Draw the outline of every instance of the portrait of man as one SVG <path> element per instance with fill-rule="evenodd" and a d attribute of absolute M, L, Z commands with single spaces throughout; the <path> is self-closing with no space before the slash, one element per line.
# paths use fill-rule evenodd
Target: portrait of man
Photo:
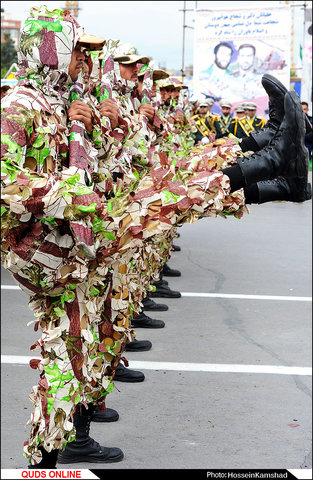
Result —
<path fill-rule="evenodd" d="M 234 50 L 232 45 L 228 42 L 221 42 L 215 46 L 213 51 L 214 55 L 214 62 L 205 70 L 203 70 L 203 73 L 210 75 L 214 73 L 222 74 L 229 73 L 228 68 L 229 67 Z"/>
<path fill-rule="evenodd" d="M 232 79 L 232 84 L 233 88 L 237 93 L 239 98 L 246 100 L 253 98 L 264 96 L 264 90 L 261 83 L 261 79 L 264 72 L 262 68 L 260 68 L 260 59 L 258 58 L 256 48 L 253 44 L 246 43 L 239 46 L 237 52 L 237 60 L 231 64 L 229 68 L 230 72 L 230 76 Z"/>
<path fill-rule="evenodd" d="M 262 73 L 261 69 L 258 66 L 258 61 L 256 55 L 256 49 L 254 45 L 250 44 L 241 44 L 238 49 L 237 61 L 233 63 L 230 69 L 230 74 L 235 77 L 247 77 L 257 75 Z"/>
<path fill-rule="evenodd" d="M 207 68 L 203 69 L 200 73 L 199 93 L 206 97 L 211 96 L 219 101 L 222 97 L 226 97 L 230 87 L 231 80 L 229 66 L 231 63 L 233 55 L 235 51 L 233 44 L 230 42 L 222 41 L 215 45 L 212 52 L 214 56 L 214 60 Z"/>

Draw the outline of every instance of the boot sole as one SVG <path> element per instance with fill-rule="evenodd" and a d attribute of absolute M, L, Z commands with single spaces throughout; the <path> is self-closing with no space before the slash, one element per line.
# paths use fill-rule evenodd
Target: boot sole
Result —
<path fill-rule="evenodd" d="M 164 276 L 171 277 L 180 277 L 181 275 L 181 273 L 177 274 L 170 273 L 166 273 L 162 272 L 163 277 Z"/>
<path fill-rule="evenodd" d="M 274 86 L 278 88 L 283 95 L 287 94 L 287 90 L 285 86 L 276 78 L 269 74 L 265 74 L 262 78 L 262 84 L 264 89 L 266 90 L 263 84 L 263 79 L 265 76 L 267 80 Z M 311 132 L 312 130 L 312 126 L 306 114 L 305 116 L 305 133 L 307 134 Z"/>
<path fill-rule="evenodd" d="M 161 325 L 152 325 L 132 323 L 132 327 L 135 328 L 142 328 L 153 329 L 157 329 L 164 328 L 165 324 Z"/>
<path fill-rule="evenodd" d="M 287 92 L 287 88 L 277 79 L 271 75 L 269 74 L 265 74 L 262 78 L 261 83 L 262 81 L 263 88 L 266 90 L 263 84 L 263 78 L 266 78 L 269 82 L 280 90 L 283 95 L 285 95 Z"/>
<path fill-rule="evenodd" d="M 143 307 L 143 310 L 146 311 L 159 311 L 157 312 L 164 311 L 168 311 L 169 308 L 168 307 L 166 308 L 157 308 L 159 307 L 153 308 L 155 307 L 149 308 Z"/>
<path fill-rule="evenodd" d="M 145 379 L 145 377 L 141 378 L 133 378 L 135 379 L 129 378 L 115 378 L 114 376 L 113 381 L 118 381 L 126 383 L 139 383 L 144 381 Z"/>
<path fill-rule="evenodd" d="M 115 416 L 117 417 L 113 417 L 106 419 L 95 418 L 93 416 L 91 419 L 92 422 L 101 423 L 109 423 L 118 421 L 119 417 L 120 416 Z"/>
<path fill-rule="evenodd" d="M 143 351 L 147 351 L 151 350 L 151 347 L 147 347 L 135 348 L 134 349 L 125 347 L 125 350 L 129 352 L 136 352 Z"/>
<path fill-rule="evenodd" d="M 298 94 L 294 91 L 290 91 L 287 95 L 291 100 L 293 104 L 294 110 L 294 116 L 293 123 L 296 127 L 295 143 L 297 150 L 297 161 L 296 170 L 297 176 L 302 177 L 307 177 L 308 173 L 308 151 L 305 146 L 305 118 L 303 112 L 301 103 Z"/>
<path fill-rule="evenodd" d="M 110 459 L 105 460 L 97 458 L 89 457 L 85 457 L 85 458 L 81 456 L 79 457 L 75 457 L 71 459 L 58 459 L 57 463 L 60 464 L 90 463 L 116 463 L 124 459 L 124 454 L 123 454 L 118 457 Z"/>

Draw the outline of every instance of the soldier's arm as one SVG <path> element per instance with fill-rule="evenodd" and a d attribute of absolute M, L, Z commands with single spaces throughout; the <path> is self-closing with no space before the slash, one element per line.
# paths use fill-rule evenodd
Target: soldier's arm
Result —
<path fill-rule="evenodd" d="M 238 119 L 236 117 L 232 119 L 228 129 L 229 133 L 231 133 L 236 136 L 237 128 L 237 121 Z"/>
<path fill-rule="evenodd" d="M 216 130 L 216 139 L 221 138 L 224 136 L 223 131 L 222 133 L 222 128 L 221 123 L 219 119 L 219 117 L 216 117 L 218 118 L 214 121 L 214 125 Z"/>
<path fill-rule="evenodd" d="M 86 187 L 85 182 L 77 168 L 67 166 L 68 144 L 66 127 L 53 122 L 53 111 L 49 112 L 37 110 L 32 110 L 33 102 L 27 107 L 27 96 L 24 97 L 25 108 L 5 102 L 3 107 L 1 125 L 2 131 L 1 136 L 2 152 L 1 156 L 2 174 L 2 212 L 16 215 L 19 221 L 28 222 L 32 214 L 49 220 L 66 218 L 72 220 L 81 218 L 95 211 L 100 205 L 91 188 Z M 81 199 L 81 202 L 76 201 L 78 195 Z M 22 103 L 23 99 L 19 96 L 19 102 Z"/>

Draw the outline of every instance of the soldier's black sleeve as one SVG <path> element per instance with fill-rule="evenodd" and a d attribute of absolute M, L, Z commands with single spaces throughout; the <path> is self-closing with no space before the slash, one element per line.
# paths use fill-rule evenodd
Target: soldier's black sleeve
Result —
<path fill-rule="evenodd" d="M 218 119 L 215 123 L 216 133 L 216 139 L 221 138 L 224 136 L 223 131 L 222 133 L 222 128 L 219 120 Z"/>

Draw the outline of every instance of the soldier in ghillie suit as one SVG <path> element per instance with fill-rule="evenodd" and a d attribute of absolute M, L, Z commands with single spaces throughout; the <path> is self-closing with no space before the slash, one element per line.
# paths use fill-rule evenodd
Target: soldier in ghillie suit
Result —
<path fill-rule="evenodd" d="M 2 103 L 2 178 L 4 187 L 2 193 L 2 246 L 4 265 L 12 274 L 24 291 L 30 295 L 30 307 L 36 315 L 35 330 L 42 329 L 42 337 L 31 347 L 41 349 L 42 361 L 32 360 L 31 367 L 40 370 L 40 382 L 32 389 L 31 397 L 34 407 L 30 439 L 25 444 L 24 451 L 27 458 L 31 459 L 32 467 L 48 468 L 55 465 L 58 451 L 76 436 L 79 442 L 92 450 L 96 461 L 119 460 L 124 456 L 119 449 L 105 449 L 86 436 L 87 407 L 103 398 L 113 387 L 110 378 L 104 379 L 100 372 L 99 360 L 93 359 L 92 350 L 98 337 L 97 322 L 91 320 L 92 312 L 88 310 L 88 297 L 93 298 L 93 290 L 88 281 L 88 264 L 94 253 L 94 246 L 90 243 L 89 216 L 98 210 L 101 204 L 99 197 L 93 190 L 92 175 L 97 163 L 98 151 L 91 140 L 101 128 L 88 105 L 75 99 L 70 106 L 70 85 L 77 81 L 85 56 L 81 48 L 102 48 L 102 39 L 89 36 L 87 45 L 83 30 L 67 12 L 59 10 L 50 11 L 43 7 L 33 9 L 23 28 L 19 52 L 20 80 L 16 88 Z"/>

